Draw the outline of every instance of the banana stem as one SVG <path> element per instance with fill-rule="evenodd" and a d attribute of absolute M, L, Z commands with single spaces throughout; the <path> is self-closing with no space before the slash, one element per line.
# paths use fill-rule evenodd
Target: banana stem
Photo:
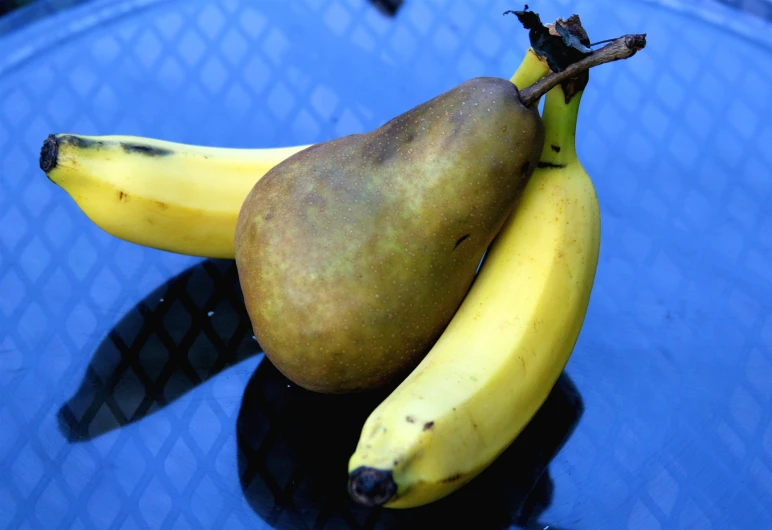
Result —
<path fill-rule="evenodd" d="M 621 36 L 610 43 L 569 66 L 560 72 L 551 74 L 530 86 L 520 91 L 520 97 L 523 104 L 529 106 L 536 102 L 552 88 L 584 71 L 601 64 L 631 57 L 646 45 L 646 34 L 633 34 Z"/>

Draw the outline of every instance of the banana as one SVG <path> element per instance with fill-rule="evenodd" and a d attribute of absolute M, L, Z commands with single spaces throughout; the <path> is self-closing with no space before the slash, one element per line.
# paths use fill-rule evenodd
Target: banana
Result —
<path fill-rule="evenodd" d="M 433 502 L 462 487 L 494 461 L 520 433 L 544 401 L 566 365 L 582 327 L 594 281 L 600 246 L 600 217 L 595 188 L 576 155 L 575 135 L 581 90 L 567 104 L 561 85 L 547 93 L 543 114 L 546 137 L 541 162 L 527 184 L 519 204 L 494 241 L 465 300 L 433 348 L 411 374 L 373 411 L 363 426 L 359 442 L 349 462 L 349 492 L 356 501 L 366 505 L 381 505 L 391 508 L 409 508 Z M 523 80 L 541 66 L 530 58 L 511 79 L 521 87 Z"/>
<path fill-rule="evenodd" d="M 50 135 L 44 142 L 40 158 L 40 166 L 50 180 L 65 190 L 91 221 L 110 234 L 124 240 L 156 249 L 205 258 L 235 258 L 234 238 L 236 222 L 241 205 L 255 183 L 272 168 L 309 145 L 275 148 L 242 149 L 198 146 L 133 136 L 88 136 L 69 134 Z"/>

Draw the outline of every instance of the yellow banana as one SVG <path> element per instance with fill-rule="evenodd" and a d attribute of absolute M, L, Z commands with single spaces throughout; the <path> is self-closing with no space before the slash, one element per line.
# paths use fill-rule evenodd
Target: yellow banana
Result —
<path fill-rule="evenodd" d="M 240 149 L 198 146 L 133 136 L 85 136 L 69 134 L 49 135 L 41 150 L 40 165 L 48 178 L 67 192 L 92 222 L 110 234 L 127 241 L 150 247 L 193 256 L 212 258 L 234 258 L 234 239 L 236 222 L 241 205 L 254 184 L 274 166 L 309 146 L 255 149 Z"/>
<path fill-rule="evenodd" d="M 566 365 L 582 326 L 594 281 L 599 252 L 600 216 L 594 186 L 575 154 L 575 131 L 581 91 L 567 104 L 560 85 L 547 93 L 543 115 L 546 137 L 541 162 L 527 184 L 519 204 L 494 241 L 465 300 L 434 347 L 410 375 L 374 410 L 362 428 L 360 440 L 349 462 L 349 492 L 359 503 L 397 508 L 415 507 L 440 499 L 473 479 L 510 445 L 545 400 Z M 537 62 L 525 61 L 512 81 L 522 87 L 522 79 L 533 75 Z"/>
<path fill-rule="evenodd" d="M 56 134 L 46 138 L 41 151 L 40 165 L 50 180 L 65 190 L 91 221 L 110 234 L 126 241 L 153 248 L 197 257 L 234 259 L 235 255 L 234 241 L 236 221 L 243 201 L 257 181 L 276 165 L 310 145 L 274 148 L 240 149 L 198 146 L 135 136 L 88 136 L 72 134 Z M 544 75 L 543 67 L 519 68 L 520 86 L 530 85 Z M 540 61 L 534 53 L 524 61 Z"/>

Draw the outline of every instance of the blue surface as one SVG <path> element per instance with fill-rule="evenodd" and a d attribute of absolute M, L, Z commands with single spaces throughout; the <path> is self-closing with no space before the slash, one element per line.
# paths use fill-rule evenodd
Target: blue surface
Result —
<path fill-rule="evenodd" d="M 601 260 L 585 326 L 563 379 L 531 426 L 486 474 L 447 500 L 422 510 L 378 512 L 356 507 L 345 497 L 345 460 L 373 400 L 312 396 L 289 384 L 263 359 L 249 329 L 232 262 L 195 259 L 134 246 L 100 232 L 36 166 L 40 145 L 49 133 L 134 134 L 205 145 L 274 146 L 315 142 L 371 128 L 474 75 L 510 76 L 527 48 L 527 35 L 512 17 L 502 17 L 511 1 L 408 1 L 393 20 L 362 0 L 303 1 L 97 0 L 40 17 L 25 8 L 4 19 L 0 34 L 0 528 L 319 528 L 435 526 L 453 521 L 477 528 L 648 529 L 772 528 L 772 128 L 770 24 L 701 2 L 569 1 L 532 4 L 545 21 L 578 12 L 593 41 L 635 31 L 648 33 L 648 47 L 630 60 L 593 69 L 580 113 L 578 152 L 597 186 L 603 217 Z"/>

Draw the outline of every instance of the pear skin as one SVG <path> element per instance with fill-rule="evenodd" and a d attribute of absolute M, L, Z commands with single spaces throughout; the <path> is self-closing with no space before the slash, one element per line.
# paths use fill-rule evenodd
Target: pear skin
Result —
<path fill-rule="evenodd" d="M 423 358 L 446 327 L 470 287 L 483 254 L 514 207 L 527 180 L 537 165 L 544 141 L 543 125 L 536 109 L 523 106 L 517 88 L 507 79 L 480 77 L 468 81 L 396 117 L 373 131 L 347 136 L 311 146 L 278 165 L 257 182 L 241 207 L 236 230 L 236 263 L 245 301 L 256 338 L 269 359 L 288 379 L 309 390 L 326 393 L 346 393 L 364 391 L 396 383 Z"/>

